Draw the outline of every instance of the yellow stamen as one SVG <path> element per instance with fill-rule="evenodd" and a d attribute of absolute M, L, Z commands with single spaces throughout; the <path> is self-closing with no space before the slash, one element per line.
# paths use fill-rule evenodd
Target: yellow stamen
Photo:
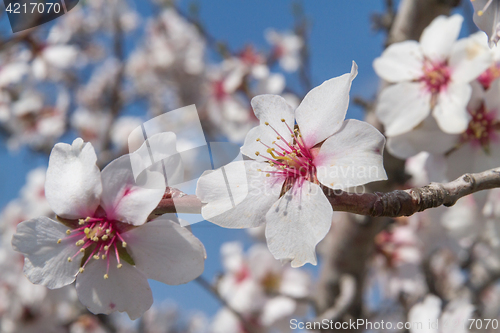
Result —
<path fill-rule="evenodd" d="M 104 274 L 104 279 L 108 279 L 109 278 L 108 274 Z"/>
<path fill-rule="evenodd" d="M 122 247 L 124 247 L 124 249 L 127 245 L 127 243 L 126 242 L 122 242 Z"/>
<path fill-rule="evenodd" d="M 57 242 L 57 244 L 60 244 L 62 241 L 62 239 L 58 239 Z"/>
<path fill-rule="evenodd" d="M 266 121 L 265 124 L 267 126 L 270 124 Z"/>
<path fill-rule="evenodd" d="M 121 263 L 117 265 L 117 268 L 120 269 L 123 265 Z"/>
<path fill-rule="evenodd" d="M 82 273 L 84 272 L 84 268 L 82 266 L 80 269 L 79 267 L 79 272 Z"/>
<path fill-rule="evenodd" d="M 76 246 L 80 246 L 84 244 L 84 241 L 82 240 L 80 240 L 76 242 Z"/>
<path fill-rule="evenodd" d="M 96 260 L 98 260 L 100 258 L 99 255 L 95 255 L 92 257 Z"/>
<path fill-rule="evenodd" d="M 72 261 L 71 257 L 68 257 L 67 261 L 69 262 L 73 262 Z"/>
<path fill-rule="evenodd" d="M 69 235 L 71 234 L 71 230 L 67 229 L 69 230 L 66 230 L 66 234 Z"/>

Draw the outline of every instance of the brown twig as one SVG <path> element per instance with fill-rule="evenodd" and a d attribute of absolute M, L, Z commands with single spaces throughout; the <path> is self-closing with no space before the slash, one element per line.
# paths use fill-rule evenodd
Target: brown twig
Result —
<path fill-rule="evenodd" d="M 479 173 L 471 174 L 466 174 L 449 183 L 432 183 L 426 186 L 404 190 L 397 190 L 385 193 L 366 193 L 358 194 L 324 188 L 325 193 L 335 211 L 342 211 L 375 217 L 384 216 L 390 217 L 409 216 L 415 213 L 443 205 L 448 207 L 454 205 L 461 197 L 480 191 L 500 187 L 500 167 Z M 201 213 L 202 203 L 195 195 L 186 195 L 178 198 L 167 198 L 162 200 L 152 214 L 157 215 L 168 213 Z"/>

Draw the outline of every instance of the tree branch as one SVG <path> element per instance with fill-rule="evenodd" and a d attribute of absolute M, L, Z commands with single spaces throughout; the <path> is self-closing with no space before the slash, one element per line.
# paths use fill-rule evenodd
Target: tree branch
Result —
<path fill-rule="evenodd" d="M 443 205 L 448 207 L 454 205 L 461 197 L 480 191 L 500 187 L 500 167 L 479 173 L 471 174 L 466 174 L 451 182 L 445 183 L 434 183 L 421 187 L 404 190 L 397 190 L 385 193 L 366 193 L 358 194 L 324 188 L 324 192 L 335 211 L 342 211 L 376 217 L 383 216 L 390 217 L 409 216 L 415 213 Z M 181 195 L 175 198 L 167 197 L 162 200 L 152 214 L 157 215 L 168 213 L 190 213 L 197 214 L 201 213 L 202 202 L 194 195 Z"/>

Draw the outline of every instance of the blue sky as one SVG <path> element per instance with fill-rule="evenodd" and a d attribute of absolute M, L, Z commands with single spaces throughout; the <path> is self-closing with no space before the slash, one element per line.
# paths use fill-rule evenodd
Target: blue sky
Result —
<path fill-rule="evenodd" d="M 372 31 L 370 18 L 372 14 L 383 11 L 383 0 L 340 1 L 336 0 L 303 1 L 304 12 L 311 22 L 310 44 L 312 79 L 314 87 L 331 78 L 349 72 L 353 59 L 359 65 L 359 73 L 352 86 L 351 97 L 358 96 L 369 98 L 375 95 L 378 85 L 378 80 L 372 68 L 372 61 L 382 52 L 385 35 Z M 293 26 L 293 17 L 291 13 L 291 2 L 282 0 L 213 0 L 198 2 L 199 14 L 202 22 L 210 34 L 227 43 L 235 51 L 251 43 L 261 50 L 268 50 L 268 46 L 264 38 L 264 31 L 268 28 L 274 28 L 280 31 L 290 30 Z M 28 171 L 38 166 L 47 164 L 47 156 L 30 154 L 25 148 L 17 152 L 9 152 L 3 143 L 0 147 L 0 208 L 16 197 L 25 180 Z M 200 310 L 212 316 L 220 305 L 215 299 L 194 282 L 181 286 L 168 286 L 151 281 L 156 303 L 170 298 L 184 310 Z M 205 245 L 208 255 L 204 277 L 210 280 L 220 271 L 219 250 L 221 244 L 226 241 L 238 240 L 250 245 L 248 235 L 242 230 L 223 229 L 206 222 L 193 225 L 193 231 Z M 145 18 L 153 13 L 150 6 L 146 1 L 135 1 L 138 10 Z M 351 104 L 346 118 L 362 119 L 362 109 Z M 181 0 L 180 7 L 184 12 L 188 12 L 189 2 Z M 4 18 L 0 25 L 3 35 L 9 35 Z M 310 265 L 306 269 L 316 272 Z M 292 79 L 291 85 L 298 85 Z"/>

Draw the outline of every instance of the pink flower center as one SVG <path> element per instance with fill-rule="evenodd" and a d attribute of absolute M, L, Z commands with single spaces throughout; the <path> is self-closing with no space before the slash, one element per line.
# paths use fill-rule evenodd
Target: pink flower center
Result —
<path fill-rule="evenodd" d="M 482 85 L 484 89 L 488 89 L 493 81 L 500 77 L 500 63 L 495 63 L 478 77 L 478 82 Z"/>
<path fill-rule="evenodd" d="M 494 140 L 498 138 L 498 134 L 500 131 L 500 121 L 496 119 L 496 115 L 494 111 L 488 111 L 483 104 L 476 110 L 469 110 L 469 112 L 472 117 L 467 129 L 462 135 L 462 142 L 471 142 L 473 145 L 482 147 L 485 151 L 489 151 L 489 144 Z"/>
<path fill-rule="evenodd" d="M 425 83 L 428 91 L 434 94 L 441 92 L 442 90 L 446 88 L 450 80 L 450 72 L 446 62 L 436 63 L 426 60 L 423 67 L 424 75 L 420 79 L 420 81 Z"/>
<path fill-rule="evenodd" d="M 314 157 L 310 149 L 306 147 L 298 128 L 293 130 L 286 124 L 285 119 L 281 119 L 288 129 L 288 133 L 285 135 L 280 134 L 276 129 L 267 122 L 265 124 L 273 129 L 276 134 L 276 141 L 272 141 L 270 145 L 261 141 L 259 137 L 256 141 L 260 142 L 265 147 L 266 151 L 272 157 L 263 156 L 268 162 L 270 166 L 275 168 L 275 171 L 266 171 L 266 177 L 274 176 L 280 179 L 284 179 L 287 183 L 292 184 L 299 180 L 305 180 L 317 183 L 316 172 L 316 168 L 313 162 Z M 255 154 L 259 156 L 261 152 L 257 151 Z M 292 138 L 289 142 L 285 137 Z"/>
<path fill-rule="evenodd" d="M 63 239 L 67 240 L 75 241 L 75 245 L 80 247 L 79 251 L 67 259 L 70 263 L 80 253 L 84 253 L 84 261 L 79 270 L 80 273 L 83 273 L 86 266 L 92 258 L 95 260 L 107 260 L 107 268 L 104 277 L 106 280 L 108 278 L 110 259 L 110 255 L 115 256 L 118 263 L 117 268 L 122 268 L 120 256 L 124 252 L 127 245 L 121 234 L 131 227 L 115 220 L 109 220 L 105 217 L 88 217 L 84 219 L 80 219 L 78 223 L 79 227 L 72 230 L 68 229 L 66 233 L 68 236 Z M 59 239 L 56 243 L 60 244 L 63 240 Z"/>

